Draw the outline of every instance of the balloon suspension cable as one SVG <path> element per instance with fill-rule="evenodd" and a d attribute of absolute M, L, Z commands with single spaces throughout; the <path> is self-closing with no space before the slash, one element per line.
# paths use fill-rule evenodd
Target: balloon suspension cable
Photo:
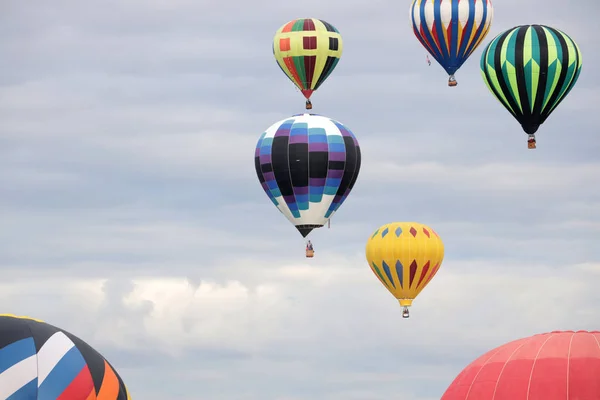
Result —
<path fill-rule="evenodd" d="M 312 109 L 312 105 L 311 101 L 307 99 L 306 102 L 306 108 L 307 110 L 311 110 Z"/>
<path fill-rule="evenodd" d="M 533 134 L 528 134 L 528 149 L 536 149 L 536 142 L 535 135 Z"/>
<path fill-rule="evenodd" d="M 408 307 L 405 306 L 403 309 L 402 316 L 404 318 L 409 318 L 409 316 L 410 316 Z"/>
<path fill-rule="evenodd" d="M 448 86 L 450 87 L 454 87 L 458 84 L 454 75 L 453 74 L 449 76 L 448 82 Z"/>

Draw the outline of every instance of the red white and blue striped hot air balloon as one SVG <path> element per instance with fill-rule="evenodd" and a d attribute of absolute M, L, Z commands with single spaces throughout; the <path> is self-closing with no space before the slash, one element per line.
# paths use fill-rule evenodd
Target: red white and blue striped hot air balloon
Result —
<path fill-rule="evenodd" d="M 0 399 L 25 400 L 131 400 L 128 390 L 120 377 L 109 362 L 94 349 L 77 337 L 66 331 L 33 318 L 8 314 L 0 314 Z"/>
<path fill-rule="evenodd" d="M 490 29 L 493 17 L 493 7 L 490 0 L 414 0 L 410 10 L 410 16 L 415 36 L 425 48 L 446 71 L 449 76 L 448 85 L 452 87 L 457 85 L 454 75 L 457 71 L 481 43 L 488 33 Z"/>
<path fill-rule="evenodd" d="M 327 117 L 313 114 L 298 114 L 275 123 L 262 134 L 257 144 L 255 152 L 255 166 L 258 179 L 268 197 L 305 238 L 314 229 L 325 225 L 346 199 L 358 178 L 361 162 L 361 153 L 357 139 L 349 129 L 339 122 Z M 312 244 L 308 240 L 307 247 L 307 256 L 312 257 L 313 251 Z"/>

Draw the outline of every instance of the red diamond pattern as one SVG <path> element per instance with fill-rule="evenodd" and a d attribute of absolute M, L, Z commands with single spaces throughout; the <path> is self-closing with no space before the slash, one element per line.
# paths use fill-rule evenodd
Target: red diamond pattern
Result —
<path fill-rule="evenodd" d="M 414 237 L 416 237 L 417 231 L 414 227 L 411 227 L 409 231 L 413 236 Z"/>
<path fill-rule="evenodd" d="M 423 233 L 429 238 L 431 237 L 429 231 L 425 228 L 423 228 Z"/>

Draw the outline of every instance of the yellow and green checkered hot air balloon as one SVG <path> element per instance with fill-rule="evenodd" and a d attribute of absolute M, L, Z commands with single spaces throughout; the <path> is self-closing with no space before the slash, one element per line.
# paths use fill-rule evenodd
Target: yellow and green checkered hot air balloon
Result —
<path fill-rule="evenodd" d="M 339 61 L 343 50 L 342 38 L 338 30 L 332 25 L 322 20 L 311 18 L 299 18 L 291 21 L 282 26 L 275 34 L 273 42 L 273 52 L 278 65 L 287 76 L 299 89 L 306 98 L 306 109 L 312 109 L 310 98 L 313 92 L 319 88 L 335 68 Z"/>
<path fill-rule="evenodd" d="M 577 44 L 566 34 L 554 28 L 542 25 L 521 25 L 505 31 L 492 40 L 483 52 L 481 60 L 481 68 L 484 81 L 490 90 L 521 125 L 528 137 L 528 148 L 536 149 L 535 134 L 539 127 L 565 98 L 577 82 L 582 67 L 581 54 Z"/>
<path fill-rule="evenodd" d="M 366 246 L 366 257 L 371 269 L 385 287 L 399 302 L 403 309 L 403 318 L 409 318 L 408 308 L 417 296 L 437 273 L 442 263 L 444 255 L 444 246 L 442 241 L 435 231 L 426 225 L 414 222 L 396 222 L 380 226 L 369 239 Z"/>

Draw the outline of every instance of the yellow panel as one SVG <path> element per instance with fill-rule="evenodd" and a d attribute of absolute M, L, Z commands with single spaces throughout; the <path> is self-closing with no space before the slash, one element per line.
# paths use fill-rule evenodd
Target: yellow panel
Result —
<path fill-rule="evenodd" d="M 434 230 L 427 226 L 416 222 L 396 222 L 381 226 L 369 239 L 366 246 L 366 257 L 372 270 L 384 285 L 400 302 L 402 306 L 410 306 L 412 302 L 439 270 L 444 256 L 444 246 L 442 241 Z M 387 272 L 384 265 L 388 267 Z"/>

